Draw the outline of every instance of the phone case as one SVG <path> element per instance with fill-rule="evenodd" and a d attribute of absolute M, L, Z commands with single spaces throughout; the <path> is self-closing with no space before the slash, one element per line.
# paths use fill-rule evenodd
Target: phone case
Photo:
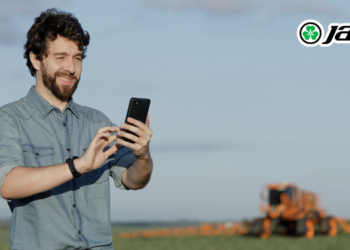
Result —
<path fill-rule="evenodd" d="M 150 99 L 132 97 L 130 100 L 125 120 L 125 123 L 130 124 L 127 120 L 128 117 L 131 117 L 144 123 L 146 122 L 148 112 L 150 104 Z M 126 138 L 122 137 L 122 139 L 128 142 L 133 143 L 135 143 L 134 142 Z M 134 135 L 136 135 L 136 134 L 128 130 L 123 130 Z"/>

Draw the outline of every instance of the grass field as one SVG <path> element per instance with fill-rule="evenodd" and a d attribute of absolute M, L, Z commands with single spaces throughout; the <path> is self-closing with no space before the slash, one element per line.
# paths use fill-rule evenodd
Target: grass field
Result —
<path fill-rule="evenodd" d="M 114 248 L 122 250 L 155 250 L 159 249 L 176 250 L 345 250 L 350 249 L 350 234 L 342 234 L 332 238 L 325 236 L 317 236 L 310 240 L 303 238 L 299 238 L 276 236 L 271 237 L 270 239 L 264 240 L 256 238 L 240 236 L 227 236 L 197 237 L 155 238 L 151 239 L 120 239 L 116 238 L 114 241 Z"/>
<path fill-rule="evenodd" d="M 0 230 L 0 250 L 5 250 L 6 248 L 6 250 L 10 249 L 9 244 L 9 230 Z"/>
<path fill-rule="evenodd" d="M 302 238 L 274 236 L 267 240 L 263 240 L 256 238 L 240 236 L 219 236 L 205 237 L 201 236 L 195 237 L 183 237 L 161 238 L 145 239 L 141 238 L 133 239 L 119 239 L 115 233 L 114 242 L 114 246 L 115 250 L 199 250 L 350 250 L 350 234 L 341 234 L 333 238 L 325 236 L 317 235 L 313 239 L 309 240 Z M 9 250 L 9 245 L 8 240 L 9 234 L 8 230 L 0 230 L 0 250 Z M 120 229 L 112 228 L 113 233 L 120 231 Z"/>

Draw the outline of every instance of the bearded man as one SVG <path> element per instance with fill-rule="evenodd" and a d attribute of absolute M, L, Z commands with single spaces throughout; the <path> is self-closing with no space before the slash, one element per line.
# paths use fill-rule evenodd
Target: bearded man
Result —
<path fill-rule="evenodd" d="M 82 64 L 90 38 L 88 32 L 84 31 L 76 18 L 71 14 L 50 9 L 38 16 L 28 32 L 24 56 L 32 76 L 36 76 L 36 84 L 29 89 L 28 96 L 0 108 L 0 177 L 1 197 L 7 200 L 12 213 L 10 228 L 10 248 L 20 250 L 95 249 L 112 250 L 113 246 L 110 217 L 110 193 L 109 176 L 113 178 L 116 187 L 123 189 L 140 189 L 145 187 L 149 182 L 153 167 L 149 149 L 150 140 L 153 132 L 149 127 L 149 118 L 145 124 L 129 118 L 130 125 L 122 123 L 120 128 L 113 123 L 100 111 L 79 105 L 73 101 L 72 96 L 77 88 L 82 70 Z M 122 136 L 136 142 L 133 144 L 121 139 Z M 134 132 L 137 136 L 124 132 L 124 129 Z"/>

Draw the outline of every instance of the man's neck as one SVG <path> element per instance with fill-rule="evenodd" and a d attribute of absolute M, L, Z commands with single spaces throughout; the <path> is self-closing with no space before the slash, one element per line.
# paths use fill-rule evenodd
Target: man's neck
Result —
<path fill-rule="evenodd" d="M 60 100 L 52 94 L 53 93 L 42 84 L 44 83 L 41 83 L 41 84 L 37 82 L 35 86 L 35 90 L 47 101 L 52 105 L 58 108 L 63 112 L 64 108 L 68 105 L 68 100 L 66 101 L 62 101 Z"/>

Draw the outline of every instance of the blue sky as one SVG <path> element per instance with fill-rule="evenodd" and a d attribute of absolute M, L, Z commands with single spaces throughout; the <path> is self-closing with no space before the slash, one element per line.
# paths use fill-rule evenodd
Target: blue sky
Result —
<path fill-rule="evenodd" d="M 124 121 L 129 97 L 149 97 L 152 101 L 150 109 L 151 125 L 154 135 L 150 146 L 155 166 L 151 182 L 144 190 L 125 192 L 112 187 L 112 219 L 121 221 L 187 219 L 222 220 L 258 217 L 259 194 L 261 187 L 268 183 L 287 181 L 293 182 L 308 190 L 321 194 L 324 207 L 330 214 L 349 217 L 350 201 L 346 198 L 350 187 L 349 177 L 350 123 L 348 69 L 347 55 L 350 51 L 348 44 L 334 44 L 328 48 L 307 48 L 300 44 L 296 36 L 297 28 L 302 21 L 314 18 L 326 29 L 331 22 L 350 23 L 349 3 L 345 1 L 284 1 L 202 0 L 187 0 L 69 1 L 49 1 L 0 0 L 0 68 L 1 78 L 0 106 L 25 96 L 35 81 L 30 75 L 23 58 L 23 48 L 26 33 L 40 12 L 51 7 L 74 13 L 91 37 L 80 83 L 74 99 L 77 103 L 99 109 L 118 124 Z M 4 200 L 0 205 L 1 217 L 11 216 Z"/>

